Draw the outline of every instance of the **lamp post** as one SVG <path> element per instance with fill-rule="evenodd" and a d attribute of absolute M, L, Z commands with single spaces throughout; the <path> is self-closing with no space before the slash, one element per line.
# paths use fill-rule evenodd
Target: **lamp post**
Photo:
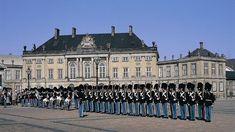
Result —
<path fill-rule="evenodd" d="M 30 87 L 30 82 L 29 82 L 31 71 L 29 67 L 28 68 L 27 70 L 26 70 L 28 82 L 28 90 Z"/>
<path fill-rule="evenodd" d="M 96 57 L 95 59 L 94 57 L 94 61 L 96 65 L 96 86 L 98 86 L 98 66 L 100 62 L 101 58 L 100 57 Z"/>

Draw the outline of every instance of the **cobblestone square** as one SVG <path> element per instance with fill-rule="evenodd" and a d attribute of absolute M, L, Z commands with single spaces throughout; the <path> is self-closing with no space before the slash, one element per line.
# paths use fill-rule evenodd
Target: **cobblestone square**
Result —
<path fill-rule="evenodd" d="M 71 132 L 75 131 L 84 132 L 128 132 L 132 131 L 141 132 L 145 131 L 146 132 L 158 131 L 171 132 L 180 132 L 184 131 L 191 132 L 235 132 L 234 122 L 235 118 L 235 100 L 218 100 L 214 106 L 214 111 L 213 118 L 212 122 L 208 123 L 201 121 L 195 120 L 197 121 L 185 121 L 168 119 L 164 119 L 152 117 L 137 117 L 133 116 L 113 115 L 97 113 L 86 113 L 85 118 L 79 118 L 78 115 L 77 110 L 65 111 L 67 110 L 58 110 L 39 108 L 28 107 L 12 106 L 8 106 L 8 108 L 3 108 L 3 106 L 0 106 L 0 131 L 3 132 L 33 132 L 31 131 L 38 132 L 67 132 L 67 131 Z"/>

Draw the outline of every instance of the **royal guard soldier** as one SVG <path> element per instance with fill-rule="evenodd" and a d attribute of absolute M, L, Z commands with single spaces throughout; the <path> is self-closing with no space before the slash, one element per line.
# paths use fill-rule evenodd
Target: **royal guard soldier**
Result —
<path fill-rule="evenodd" d="M 187 84 L 190 86 L 187 86 L 189 91 L 188 91 L 187 95 L 187 99 L 189 108 L 189 120 L 191 121 L 195 121 L 195 110 L 196 98 L 196 94 L 194 90 L 195 86 L 194 84 L 190 83 Z"/>
<path fill-rule="evenodd" d="M 119 115 L 121 112 L 120 113 L 121 103 L 121 99 L 120 86 L 119 85 L 115 85 L 114 97 L 115 99 L 114 98 L 115 106 L 115 114 Z"/>
<path fill-rule="evenodd" d="M 154 86 L 154 90 L 152 92 L 153 97 L 154 107 L 155 112 L 154 112 L 156 117 L 159 118 L 160 118 L 161 114 L 160 110 L 161 112 L 160 107 L 160 93 L 158 84 L 155 84 Z"/>
<path fill-rule="evenodd" d="M 186 85 L 182 83 L 180 83 L 178 89 L 179 87 L 179 91 L 177 96 L 179 101 L 180 111 L 180 119 L 182 120 L 186 120 L 186 109 L 187 99 L 187 95 L 185 91 L 185 89 Z"/>
<path fill-rule="evenodd" d="M 149 117 L 153 116 L 153 104 L 151 103 L 153 103 L 152 88 L 152 84 L 148 83 L 147 85 L 146 83 L 146 100 L 147 112 L 147 116 L 151 116 Z"/>
<path fill-rule="evenodd" d="M 109 85 L 109 112 L 110 114 L 114 114 L 114 94 L 113 85 Z"/>
<path fill-rule="evenodd" d="M 85 96 L 85 92 L 84 87 L 81 83 L 81 86 L 80 84 L 78 88 L 78 92 L 79 106 L 78 104 L 79 108 L 78 106 L 79 117 L 82 118 L 84 117 L 84 110 Z"/>
<path fill-rule="evenodd" d="M 215 100 L 216 100 L 215 96 L 211 91 L 212 86 L 211 84 L 207 82 L 205 85 L 204 102 L 205 100 L 205 111 L 206 109 L 205 114 L 205 121 L 207 122 L 211 122 L 212 111 L 212 107 Z"/>
<path fill-rule="evenodd" d="M 132 105 L 133 99 L 132 86 L 131 84 L 128 85 L 127 94 L 127 113 L 128 115 L 132 115 L 133 113 Z"/>
<path fill-rule="evenodd" d="M 160 94 L 161 101 L 162 105 L 163 113 L 163 118 L 168 118 L 168 103 L 169 99 L 168 94 L 169 94 L 167 88 L 167 84 L 166 83 L 162 83 L 161 88 L 162 88 L 162 92 Z"/>
<path fill-rule="evenodd" d="M 104 87 L 105 93 L 104 91 L 105 103 L 105 113 L 109 113 L 109 106 L 110 108 L 109 103 L 109 96 L 108 85 L 105 85 Z"/>
<path fill-rule="evenodd" d="M 144 91 L 145 85 L 146 84 L 141 84 L 140 87 L 141 88 L 140 91 L 140 112 L 141 116 L 146 116 L 146 102 L 145 104 L 146 100 L 146 92 Z"/>
<path fill-rule="evenodd" d="M 7 104 L 7 88 L 5 86 L 3 89 L 3 98 L 4 104 L 4 108 L 6 108 Z"/>
<path fill-rule="evenodd" d="M 98 113 L 99 111 L 99 93 L 98 86 L 93 87 L 96 88 L 94 90 L 94 94 L 93 98 L 94 102 L 94 111 Z"/>
<path fill-rule="evenodd" d="M 135 116 L 139 116 L 140 112 L 139 106 L 140 108 L 140 101 L 139 103 L 140 99 L 140 93 L 139 84 L 135 84 L 134 87 L 133 95 L 133 99 L 134 107 L 133 106 L 134 114 Z"/>
<path fill-rule="evenodd" d="M 100 88 L 100 95 L 99 93 L 100 99 L 100 112 L 105 113 L 105 99 L 104 92 L 105 94 L 104 87 L 105 86 L 99 86 Z"/>
<path fill-rule="evenodd" d="M 127 104 L 126 106 L 127 101 L 126 103 L 127 99 L 127 94 L 125 88 L 126 90 L 126 86 L 123 84 L 120 92 L 121 94 L 121 103 L 122 101 L 121 106 L 121 113 L 124 115 L 128 114 L 127 113 L 126 108 L 127 110 Z"/>
<path fill-rule="evenodd" d="M 196 119 L 200 120 L 203 120 L 204 118 L 204 98 L 203 85 L 200 81 L 197 86 L 198 90 L 196 93 L 196 101 L 198 105 L 198 118 Z"/>
<path fill-rule="evenodd" d="M 75 87 L 73 93 L 74 105 L 75 105 L 74 108 L 77 109 L 78 109 L 78 87 Z M 58 92 L 57 95 L 58 97 Z"/>
<path fill-rule="evenodd" d="M 171 115 L 172 119 L 177 119 L 177 114 L 176 109 L 178 101 L 176 89 L 176 85 L 174 83 L 170 83 L 172 84 L 169 84 L 169 100 L 171 108 Z"/>
<path fill-rule="evenodd" d="M 88 101 L 89 111 L 92 112 L 94 111 L 93 96 L 94 96 L 93 87 L 94 86 L 89 85 L 88 88 Z"/>
<path fill-rule="evenodd" d="M 88 92 L 88 85 L 86 85 L 88 84 L 84 85 L 84 90 L 85 98 L 84 107 L 84 111 L 88 112 L 89 110 L 89 104 L 88 95 L 89 97 Z"/>

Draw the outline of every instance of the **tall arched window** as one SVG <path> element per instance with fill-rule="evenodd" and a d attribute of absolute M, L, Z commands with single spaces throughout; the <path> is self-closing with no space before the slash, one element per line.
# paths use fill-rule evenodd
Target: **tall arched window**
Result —
<path fill-rule="evenodd" d="M 99 77 L 101 78 L 105 78 L 105 64 L 104 63 L 100 63 L 99 68 Z"/>
<path fill-rule="evenodd" d="M 89 63 L 85 63 L 85 79 L 89 79 L 91 76 L 91 71 L 90 64 Z"/>
<path fill-rule="evenodd" d="M 73 63 L 71 63 L 70 66 L 70 79 L 75 79 L 76 73 L 76 65 Z"/>

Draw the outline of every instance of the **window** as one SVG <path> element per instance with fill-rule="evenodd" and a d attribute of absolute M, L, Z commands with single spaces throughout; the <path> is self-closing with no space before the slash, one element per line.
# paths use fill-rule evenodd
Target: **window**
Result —
<path fill-rule="evenodd" d="M 223 72 L 224 74 L 223 65 L 224 64 L 219 64 L 219 76 L 224 76 Z"/>
<path fill-rule="evenodd" d="M 171 66 L 166 66 L 166 77 L 171 77 Z"/>
<path fill-rule="evenodd" d="M 42 59 L 37 59 L 36 62 L 36 64 L 42 64 Z"/>
<path fill-rule="evenodd" d="M 134 59 L 136 61 L 141 61 L 141 56 L 135 56 Z"/>
<path fill-rule="evenodd" d="M 212 75 L 216 75 L 216 64 L 214 63 L 212 63 L 211 71 L 212 73 L 211 72 Z"/>
<path fill-rule="evenodd" d="M 141 68 L 140 67 L 136 67 L 136 78 L 140 78 L 141 74 Z"/>
<path fill-rule="evenodd" d="M 48 79 L 53 79 L 53 69 L 48 69 Z"/>
<path fill-rule="evenodd" d="M 175 70 L 174 76 L 177 77 L 179 76 L 179 70 L 178 65 L 174 65 L 174 72 Z"/>
<path fill-rule="evenodd" d="M 145 61 L 151 61 L 152 59 L 152 57 L 150 56 L 146 56 L 145 59 Z"/>
<path fill-rule="evenodd" d="M 208 67 L 208 63 L 204 63 L 204 75 L 208 75 L 209 74 Z"/>
<path fill-rule="evenodd" d="M 63 79 L 63 69 L 58 69 L 58 79 Z"/>
<path fill-rule="evenodd" d="M 159 77 L 163 77 L 163 67 L 159 67 Z"/>
<path fill-rule="evenodd" d="M 103 63 L 102 62 L 99 66 L 99 77 L 101 78 L 105 78 L 105 64 Z"/>
<path fill-rule="evenodd" d="M 53 59 L 48 59 L 48 64 L 53 64 L 54 63 Z"/>
<path fill-rule="evenodd" d="M 123 57 L 122 60 L 124 62 L 128 62 L 129 61 L 128 57 Z"/>
<path fill-rule="evenodd" d="M 85 63 L 85 79 L 90 79 L 91 75 L 91 72 L 90 74 L 91 70 L 90 65 L 89 63 Z"/>
<path fill-rule="evenodd" d="M 75 79 L 76 75 L 76 65 L 73 63 L 71 63 L 70 66 L 70 79 Z"/>
<path fill-rule="evenodd" d="M 12 78 L 12 77 L 11 73 L 12 75 L 11 70 L 6 70 L 5 73 L 5 79 L 7 80 L 11 80 Z"/>
<path fill-rule="evenodd" d="M 119 60 L 119 58 L 117 57 L 112 57 L 112 62 L 118 62 Z"/>
<path fill-rule="evenodd" d="M 15 73 L 15 78 L 16 80 L 20 80 L 21 78 L 20 74 L 21 76 L 20 71 L 21 70 L 16 70 Z"/>
<path fill-rule="evenodd" d="M 217 91 L 217 87 L 216 82 L 212 82 L 212 91 L 215 92 Z"/>
<path fill-rule="evenodd" d="M 113 68 L 113 78 L 118 78 L 118 68 Z"/>
<path fill-rule="evenodd" d="M 128 68 L 123 68 L 123 76 L 124 78 L 128 78 Z"/>
<path fill-rule="evenodd" d="M 32 59 L 26 59 L 26 64 L 32 64 Z"/>
<path fill-rule="evenodd" d="M 224 83 L 223 82 L 219 82 L 219 91 L 222 92 L 224 91 Z"/>
<path fill-rule="evenodd" d="M 63 59 L 62 58 L 58 58 L 57 63 L 59 64 L 63 64 Z"/>
<path fill-rule="evenodd" d="M 187 64 L 183 64 L 182 67 L 182 74 L 183 76 L 187 76 Z"/>
<path fill-rule="evenodd" d="M 37 69 L 36 72 L 36 79 L 39 80 L 41 79 L 41 69 Z"/>
<path fill-rule="evenodd" d="M 191 63 L 191 75 L 196 75 L 196 63 Z"/>
<path fill-rule="evenodd" d="M 151 67 L 146 67 L 146 74 L 147 78 L 150 78 L 151 76 Z"/>

